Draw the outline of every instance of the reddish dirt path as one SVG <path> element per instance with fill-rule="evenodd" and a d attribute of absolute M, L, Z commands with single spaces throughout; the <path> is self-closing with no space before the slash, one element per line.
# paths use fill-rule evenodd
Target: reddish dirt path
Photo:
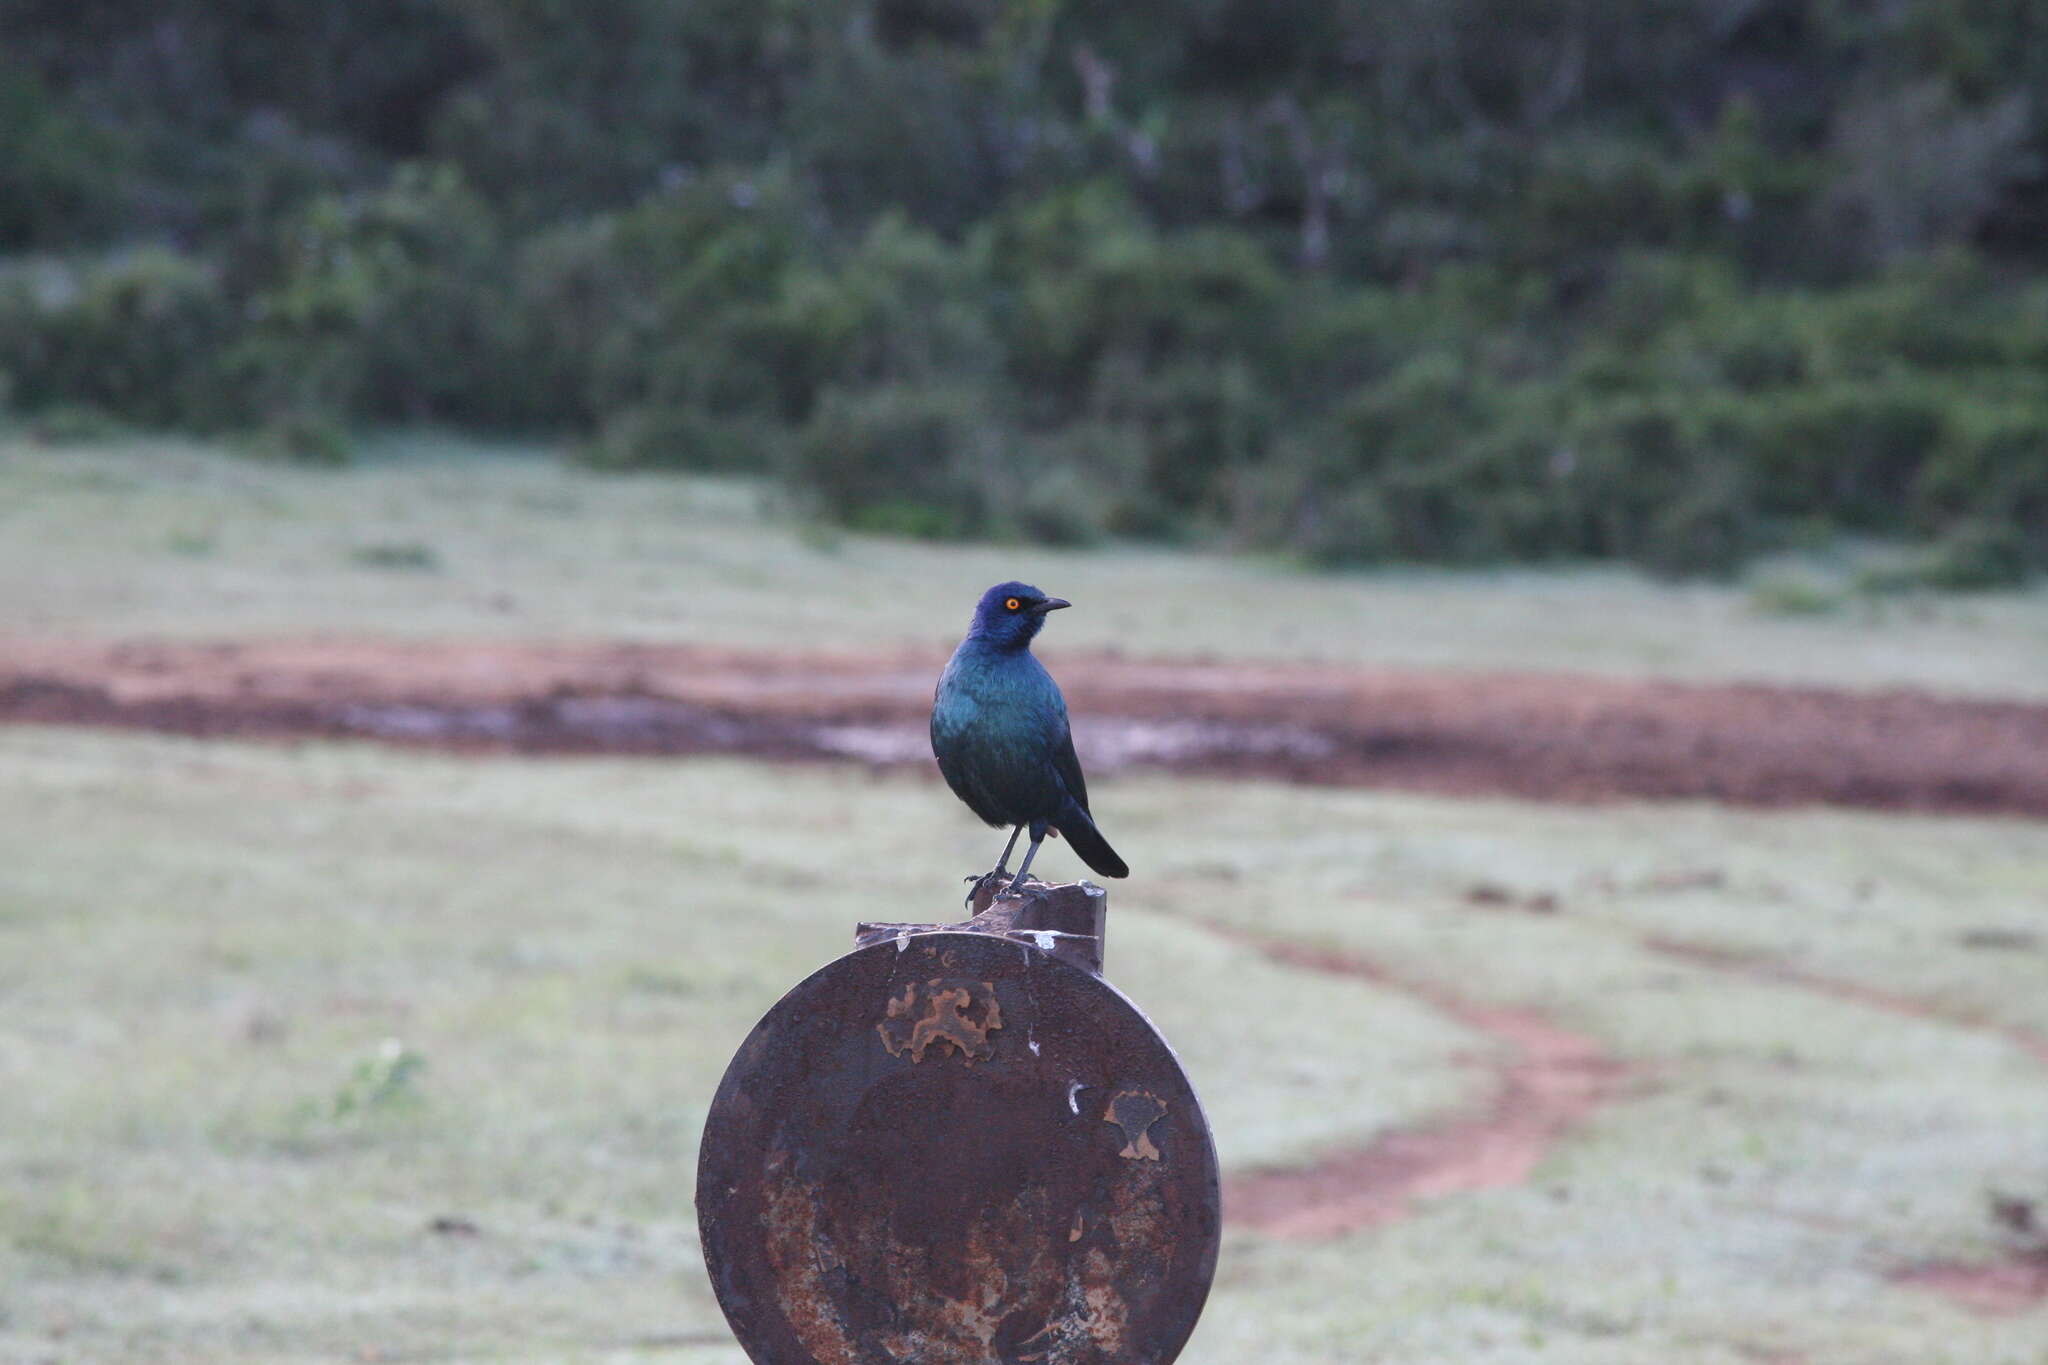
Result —
<path fill-rule="evenodd" d="M 1209 926 L 1284 965 L 1371 982 L 1410 995 L 1505 1046 L 1506 1056 L 1497 1064 L 1494 1093 L 1480 1106 L 1441 1117 L 1420 1127 L 1384 1133 L 1363 1146 L 1335 1151 L 1307 1166 L 1251 1173 L 1226 1180 L 1224 1196 L 1226 1219 L 1272 1236 L 1305 1239 L 1331 1238 L 1407 1217 L 1417 1203 L 1458 1194 L 1523 1183 L 1558 1141 L 1617 1093 L 1624 1069 L 1592 1039 L 1563 1029 L 1536 1012 L 1479 1005 L 1434 984 L 1409 981 L 1370 960 Z"/>
<path fill-rule="evenodd" d="M 2048 1246 L 2019 1252 L 2007 1261 L 1972 1265 L 1940 1263 L 1909 1267 L 1893 1274 L 1893 1282 L 1936 1292 L 1965 1309 L 1987 1316 L 2014 1315 L 2036 1309 L 2048 1300 Z"/>
<path fill-rule="evenodd" d="M 1765 806 L 1804 804 L 2048 816 L 2048 705 L 1744 685 L 1698 686 L 1567 676 L 1414 674 L 1335 666 L 1146 661 L 1097 654 L 1054 657 L 1091 770 L 1143 766 L 1309 782 L 1572 801 L 1678 797 Z M 722 753 L 928 766 L 923 729 L 939 655 L 913 652 L 854 657 L 671 646 L 316 639 L 210 643 L 0 639 L 0 721 L 119 726 L 210 736 L 371 738 L 394 743 L 515 752 Z"/>
<path fill-rule="evenodd" d="M 1975 1013 L 1851 979 L 1834 977 L 1769 958 L 1690 941 L 1653 936 L 1643 941 L 1646 948 L 1672 958 L 1765 981 L 1788 985 L 1902 1017 L 1943 1023 L 1959 1028 L 1989 1033 L 2002 1038 L 2048 1067 L 2048 1036 L 2024 1026 L 1995 1020 Z"/>

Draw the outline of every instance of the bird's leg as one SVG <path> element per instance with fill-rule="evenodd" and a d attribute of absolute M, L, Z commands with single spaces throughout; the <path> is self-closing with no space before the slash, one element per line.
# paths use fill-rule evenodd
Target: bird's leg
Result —
<path fill-rule="evenodd" d="M 1034 829 L 1032 839 L 1020 869 L 1005 889 L 1007 891 L 1016 891 L 1027 876 L 1032 862 L 1046 835 L 1042 829 Z"/>
<path fill-rule="evenodd" d="M 1007 861 L 1019 837 L 1023 833 L 1024 825 L 1020 823 L 1014 829 L 1004 849 L 996 867 L 988 873 L 967 876 L 964 880 L 972 884 L 963 904 L 971 909 L 977 892 L 983 883 L 993 879 L 999 879 L 1008 876 Z"/>
<path fill-rule="evenodd" d="M 989 878 L 1008 875 L 1007 863 L 1016 843 L 1024 828 L 1024 824 L 1019 824 L 1014 829 L 994 869 L 989 872 L 981 874 L 970 874 L 962 880 L 978 885 Z"/>
<path fill-rule="evenodd" d="M 1024 829 L 1024 824 L 1019 823 L 1014 829 L 999 859 L 994 871 L 998 873 L 1007 872 L 1007 861 Z"/>
<path fill-rule="evenodd" d="M 963 880 L 977 883 L 992 876 L 1008 874 L 1007 861 L 1024 827 L 1021 823 L 1014 829 L 995 868 L 991 872 L 983 874 L 971 874 Z"/>

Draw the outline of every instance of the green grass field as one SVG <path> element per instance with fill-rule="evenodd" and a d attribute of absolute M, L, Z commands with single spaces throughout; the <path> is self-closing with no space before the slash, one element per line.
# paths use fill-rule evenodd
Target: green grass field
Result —
<path fill-rule="evenodd" d="M 22 727 L 0 731 L 0 1361 L 740 1361 L 704 1280 L 690 1198 L 703 1109 L 733 1047 L 782 990 L 846 947 L 854 919 L 938 916 L 994 847 L 939 784 L 913 776 L 732 761 L 464 759 L 337 744 L 261 746 Z M 1152 776 L 1102 781 L 1094 803 L 1138 876 L 1113 888 L 1108 975 L 1159 1023 L 1201 1089 L 1227 1170 L 1291 1163 L 1485 1099 L 1499 1045 L 1407 990 L 1272 964 L 1217 926 L 1355 953 L 1481 1002 L 1539 1010 L 1627 1065 L 1618 1093 L 1520 1184 L 1419 1203 L 1413 1217 L 1333 1241 L 1300 1244 L 1232 1230 L 1191 1365 L 1554 1362 L 1558 1365 L 2044 1365 L 2048 1309 L 1982 1316 L 1889 1276 L 1916 1263 L 1991 1261 L 2013 1244 L 1986 1212 L 1993 1194 L 2048 1200 L 2048 1070 L 2006 1030 L 2048 1031 L 2048 826 L 2017 821 L 1659 806 L 1557 807 Z M 944 641 L 981 583 L 1015 570 L 1079 602 L 1047 649 L 1116 643 L 1132 651 L 1778 678 L 2048 695 L 2048 599 L 2038 594 L 1789 618 L 1757 613 L 1743 588 L 1666 588 L 1607 573 L 1319 578 L 1224 559 L 804 542 L 739 485 L 589 477 L 532 458 L 441 457 L 327 473 L 259 467 L 191 446 L 47 449 L 0 444 L 0 634 L 236 636 L 310 632 L 662 638 L 844 648 Z M 1799 980 L 1659 950 L 1660 939 L 1786 964 Z M 1552 914 L 1472 902 L 1477 885 L 1557 900 Z M 1059 847 L 1047 875 L 1079 870 Z"/>

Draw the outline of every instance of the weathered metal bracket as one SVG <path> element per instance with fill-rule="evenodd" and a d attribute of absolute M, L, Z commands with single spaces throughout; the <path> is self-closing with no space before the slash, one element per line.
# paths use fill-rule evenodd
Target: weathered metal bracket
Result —
<path fill-rule="evenodd" d="M 1029 943 L 1058 958 L 1099 976 L 1103 971 L 1107 897 L 1104 889 L 1089 882 L 1050 884 L 1031 877 L 1013 891 L 1008 889 L 1009 875 L 990 873 L 978 880 L 967 901 L 974 914 L 967 920 L 949 924 L 863 922 L 856 925 L 855 947 L 863 947 L 911 934 L 946 931 L 984 933 Z"/>
<path fill-rule="evenodd" d="M 1198 1100 L 1170 1049 L 1141 1013 L 1100 976 L 1107 897 L 1098 886 L 1029 882 L 1010 896 L 984 878 L 967 921 L 951 925 L 861 923 L 854 951 L 825 966 L 778 1001 L 736 1053 L 710 1109 L 700 1153 L 697 1201 L 707 1268 L 731 1327 L 755 1365 L 1169 1365 L 1186 1342 L 1209 1292 L 1221 1234 L 1216 1154 Z"/>

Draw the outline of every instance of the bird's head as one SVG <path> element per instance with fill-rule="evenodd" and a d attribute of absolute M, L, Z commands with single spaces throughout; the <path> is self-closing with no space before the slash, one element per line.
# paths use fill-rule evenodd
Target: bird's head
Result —
<path fill-rule="evenodd" d="M 984 593 L 977 604 L 969 635 L 1000 645 L 1015 648 L 1024 648 L 1041 628 L 1047 613 L 1071 605 L 1067 600 L 1048 596 L 1035 587 L 1015 581 L 994 585 Z"/>

